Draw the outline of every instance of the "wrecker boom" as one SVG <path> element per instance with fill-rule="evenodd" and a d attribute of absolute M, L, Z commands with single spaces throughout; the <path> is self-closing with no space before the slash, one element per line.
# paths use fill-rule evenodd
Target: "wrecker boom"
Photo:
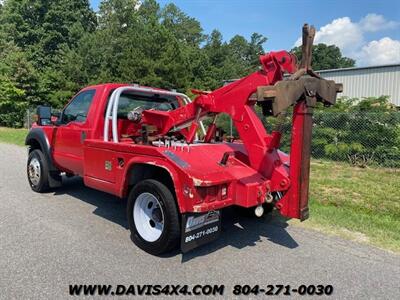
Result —
<path fill-rule="evenodd" d="M 143 111 L 143 122 L 157 126 L 158 133 L 162 135 L 167 133 L 172 129 L 191 122 L 187 130 L 180 131 L 189 143 L 193 142 L 202 116 L 225 113 L 230 116 L 245 147 L 249 158 L 250 166 L 269 180 L 269 190 L 274 191 L 286 191 L 285 196 L 281 199 L 276 204 L 282 215 L 303 220 L 308 217 L 308 195 L 312 124 L 312 113 L 317 101 L 323 102 L 327 106 L 334 104 L 336 100 L 336 94 L 342 90 L 342 86 L 332 81 L 324 80 L 314 73 L 311 67 L 311 52 L 315 29 L 305 24 L 303 28 L 303 54 L 299 69 L 297 69 L 295 56 L 285 51 L 273 52 L 260 56 L 262 69 L 228 85 L 211 92 L 195 91 L 198 95 L 193 102 L 170 112 L 164 112 L 153 110 Z M 280 144 L 281 132 L 277 131 L 267 133 L 261 121 L 255 112 L 254 105 L 258 102 L 263 107 L 263 111 L 279 117 L 284 116 L 288 107 L 294 105 L 291 138 L 290 173 L 288 179 L 285 175 L 277 150 Z M 215 122 L 209 126 L 205 139 L 206 143 L 216 129 Z M 294 74 L 287 80 L 283 80 L 283 72 Z M 301 77 L 306 74 L 310 77 Z"/>

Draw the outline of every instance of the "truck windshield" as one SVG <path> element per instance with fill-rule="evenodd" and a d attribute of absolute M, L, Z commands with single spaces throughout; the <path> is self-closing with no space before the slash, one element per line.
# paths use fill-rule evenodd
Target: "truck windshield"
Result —
<path fill-rule="evenodd" d="M 119 100 L 118 111 L 118 118 L 126 118 L 128 113 L 133 110 L 137 108 L 141 108 L 145 110 L 153 109 L 163 111 L 168 111 L 173 110 L 179 107 L 179 103 L 176 97 L 172 96 L 148 94 L 141 93 L 141 94 L 126 93 L 122 93 Z"/>

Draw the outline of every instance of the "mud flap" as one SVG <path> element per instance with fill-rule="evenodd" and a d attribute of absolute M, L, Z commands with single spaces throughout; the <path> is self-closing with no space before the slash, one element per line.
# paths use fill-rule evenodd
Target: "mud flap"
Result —
<path fill-rule="evenodd" d="M 184 253 L 189 251 L 195 248 L 215 240 L 219 237 L 221 230 L 221 211 L 210 211 L 206 213 L 186 213 L 182 215 L 182 222 L 181 249 Z"/>

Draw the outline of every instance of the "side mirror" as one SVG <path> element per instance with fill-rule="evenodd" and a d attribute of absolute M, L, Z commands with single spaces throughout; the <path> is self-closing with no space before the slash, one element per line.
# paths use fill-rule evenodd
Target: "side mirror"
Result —
<path fill-rule="evenodd" d="M 50 125 L 51 123 L 51 115 L 52 117 L 51 111 L 51 107 L 49 106 L 38 106 L 37 108 L 38 122 L 37 120 L 38 125 Z"/>
<path fill-rule="evenodd" d="M 61 112 L 52 112 L 51 115 L 53 118 L 58 119 L 61 117 Z"/>
<path fill-rule="evenodd" d="M 61 119 L 62 113 L 60 112 L 53 112 L 51 113 L 52 119 L 51 117 L 52 124 L 57 126 L 61 124 Z"/>

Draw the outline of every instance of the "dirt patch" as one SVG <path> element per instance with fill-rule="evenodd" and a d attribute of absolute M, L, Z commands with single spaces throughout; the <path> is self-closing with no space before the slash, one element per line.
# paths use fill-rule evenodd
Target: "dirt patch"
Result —
<path fill-rule="evenodd" d="M 351 231 L 345 228 L 341 228 L 340 230 L 342 234 L 349 238 L 358 242 L 365 243 L 367 243 L 371 240 L 365 234 L 357 231 Z"/>

